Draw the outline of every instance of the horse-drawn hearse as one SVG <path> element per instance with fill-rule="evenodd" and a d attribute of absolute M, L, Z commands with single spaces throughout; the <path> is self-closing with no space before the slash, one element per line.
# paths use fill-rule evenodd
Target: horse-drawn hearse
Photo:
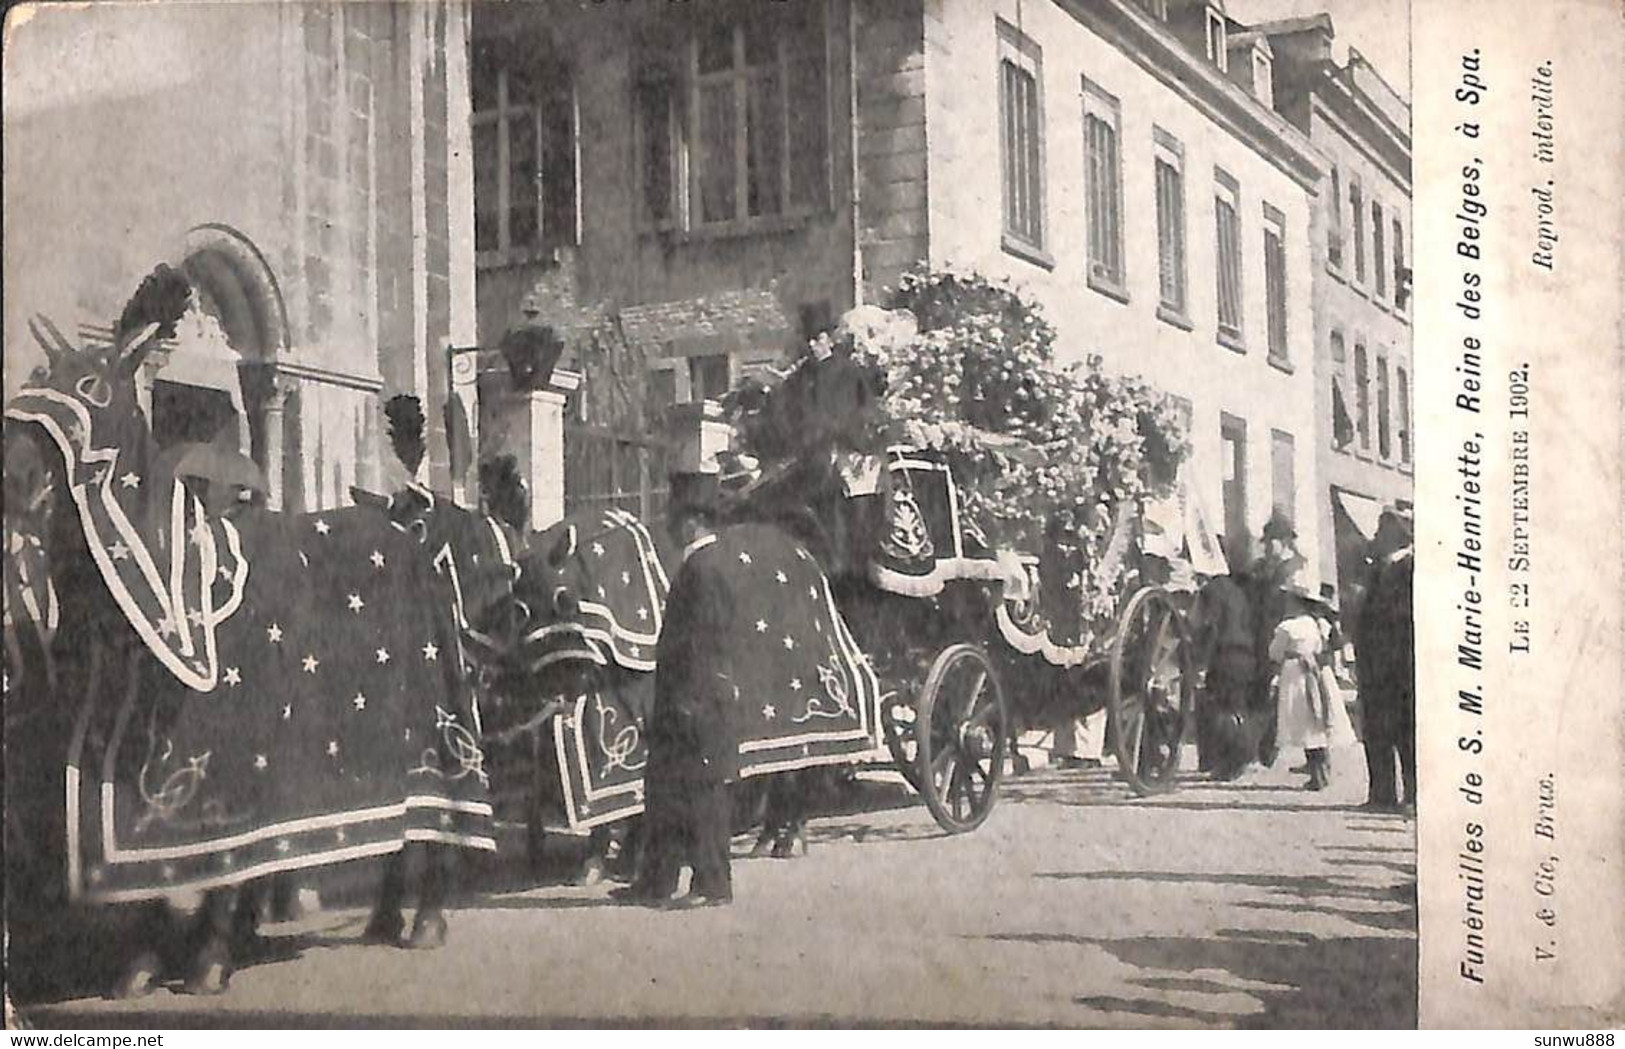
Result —
<path fill-rule="evenodd" d="M 1013 745 L 1021 730 L 1104 712 L 1118 776 L 1142 796 L 1172 789 L 1197 685 L 1184 613 L 1192 597 L 1191 557 L 1211 572 L 1218 550 L 1177 484 L 1154 497 L 1109 501 L 1098 536 L 1041 520 L 1008 543 L 995 542 L 976 518 L 962 485 L 967 459 L 953 450 L 892 443 L 880 398 L 881 370 L 863 356 L 865 334 L 848 327 L 833 344 L 806 356 L 775 383 L 738 388 L 723 402 L 734 434 L 729 448 L 708 449 L 697 424 L 677 436 L 679 458 L 723 473 L 717 514 L 724 536 L 755 528 L 753 548 L 738 550 L 737 591 L 754 608 L 739 636 L 716 639 L 732 656 L 746 778 L 822 765 L 889 763 L 918 791 L 936 822 L 949 833 L 972 830 L 989 816 L 1007 770 L 1020 762 Z M 517 590 L 530 617 L 514 650 L 519 670 L 497 689 L 487 720 L 488 753 L 497 782 L 518 786 L 526 801 L 518 814 L 533 828 L 565 824 L 577 832 L 615 822 L 641 810 L 642 716 L 649 702 L 660 613 L 674 564 L 662 564 L 655 532 L 622 510 L 576 515 L 534 539 Z M 787 635 L 773 619 L 777 600 L 804 588 L 821 608 L 806 638 Z M 986 432 L 1005 463 L 1044 455 L 1046 450 Z M 813 572 L 808 586 L 785 584 L 790 563 Z M 796 670 L 804 650 L 819 658 Z"/>
<path fill-rule="evenodd" d="M 134 394 L 140 360 L 183 312 L 191 289 L 163 266 L 137 291 L 106 346 L 74 346 L 43 318 L 33 328 L 49 359 L 6 407 L 5 633 L 8 914 L 41 913 L 46 942 L 54 907 L 159 902 L 187 892 L 209 894 L 184 964 L 187 990 L 219 992 L 251 927 L 239 892 L 274 876 L 372 857 L 387 859 L 368 939 L 430 948 L 445 939 L 443 857 L 448 848 L 495 850 L 506 796 L 525 797 L 519 816 L 534 832 L 551 822 L 592 833 L 642 811 L 646 715 L 675 560 L 652 526 L 619 509 L 577 514 L 528 537 L 412 484 L 391 496 L 355 492 L 357 505 L 318 513 L 276 514 L 254 499 L 253 463 L 201 447 L 175 459 L 157 447 Z M 742 779 L 890 759 L 947 832 L 970 831 L 989 816 L 1020 728 L 1106 709 L 1119 776 L 1140 794 L 1172 787 L 1196 687 L 1180 592 L 1167 569 L 1195 544 L 1154 554 L 1153 497 L 1132 412 L 1101 437 L 1078 439 L 1111 398 L 1012 433 L 981 420 L 940 441 L 897 407 L 910 381 L 897 359 L 960 360 L 952 339 L 887 356 L 860 313 L 835 344 L 820 340 L 783 380 L 729 397 L 737 443 L 716 511 L 722 527 L 713 554 L 738 565 L 736 633 L 714 639 L 736 691 Z M 421 411 L 416 420 L 391 418 L 391 437 L 409 476 L 423 456 Z M 145 939 L 118 982 L 127 994 L 149 988 L 162 966 Z M 406 850 L 428 853 L 409 936 L 401 916 Z M 708 450 L 687 434 L 696 464 Z"/>

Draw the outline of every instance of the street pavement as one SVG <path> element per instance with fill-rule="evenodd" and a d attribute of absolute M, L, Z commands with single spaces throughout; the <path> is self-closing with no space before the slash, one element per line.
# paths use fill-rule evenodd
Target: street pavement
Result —
<path fill-rule="evenodd" d="M 792 861 L 736 859 L 733 907 L 672 913 L 612 904 L 607 886 L 528 885 L 516 863 L 483 873 L 452 917 L 451 939 L 438 953 L 360 946 L 363 908 L 325 909 L 298 922 L 265 928 L 282 959 L 239 970 L 225 996 L 204 1000 L 161 990 L 140 1002 L 66 1001 L 23 1010 L 36 1026 L 655 1026 L 950 1025 L 1109 1027 L 1413 1027 L 1417 1019 L 1414 821 L 1358 811 L 1365 779 L 1358 749 L 1336 753 L 1332 788 L 1312 794 L 1286 768 L 1297 756 L 1231 784 L 1210 783 L 1193 774 L 1168 796 L 1137 800 L 1105 770 L 1040 770 L 1009 780 L 991 819 L 974 833 L 948 838 L 902 787 L 860 782 L 858 810 L 812 821 L 810 855 Z M 737 858 L 752 843 L 736 837 Z"/>

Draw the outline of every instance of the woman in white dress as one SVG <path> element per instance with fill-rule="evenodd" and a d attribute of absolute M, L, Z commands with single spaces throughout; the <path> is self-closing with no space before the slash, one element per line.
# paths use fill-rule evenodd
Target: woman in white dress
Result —
<path fill-rule="evenodd" d="M 1330 748 L 1354 743 L 1354 734 L 1332 672 L 1334 630 L 1328 612 L 1317 599 L 1318 593 L 1308 580 L 1306 563 L 1299 560 L 1285 583 L 1286 613 L 1273 634 L 1268 655 L 1276 669 L 1275 685 L 1278 725 L 1278 745 L 1283 749 L 1301 747 L 1305 752 L 1308 790 L 1322 790 L 1330 783 Z"/>

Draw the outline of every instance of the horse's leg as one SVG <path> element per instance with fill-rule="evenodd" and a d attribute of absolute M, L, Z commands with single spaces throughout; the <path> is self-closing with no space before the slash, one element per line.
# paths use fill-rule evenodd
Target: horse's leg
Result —
<path fill-rule="evenodd" d="M 606 867 L 606 861 L 610 840 L 608 826 L 601 825 L 590 829 L 588 852 L 584 859 L 575 879 L 575 884 L 579 886 L 593 886 L 604 880 Z"/>
<path fill-rule="evenodd" d="M 426 844 L 422 847 L 423 863 L 419 881 L 419 899 L 412 930 L 406 944 L 409 949 L 424 950 L 435 949 L 444 945 L 447 933 L 445 906 L 453 864 L 457 855 L 452 847 L 436 844 Z"/>
<path fill-rule="evenodd" d="M 382 875 L 373 910 L 363 936 L 365 943 L 399 945 L 404 926 L 402 911 L 405 895 L 406 852 L 404 848 L 384 858 Z"/>
<path fill-rule="evenodd" d="M 135 954 L 125 966 L 109 992 L 109 997 L 119 1000 L 139 998 L 151 993 L 159 984 L 163 970 L 163 947 L 172 925 L 166 905 L 161 902 L 146 902 L 137 905 L 138 915 L 134 924 L 133 938 L 137 946 Z"/>
<path fill-rule="evenodd" d="M 217 995 L 226 992 L 233 971 L 231 945 L 234 917 L 239 894 L 236 889 L 218 889 L 207 892 L 194 929 L 196 947 L 189 962 L 187 975 L 182 987 L 182 993 L 197 995 Z"/>
<path fill-rule="evenodd" d="M 750 854 L 751 858 L 763 858 L 770 854 L 781 825 L 784 805 L 783 792 L 787 774 L 780 773 L 766 777 L 764 786 L 760 788 L 761 800 L 754 808 L 760 813 L 760 831 Z"/>
<path fill-rule="evenodd" d="M 294 874 L 279 874 L 271 877 L 269 885 L 270 898 L 268 909 L 271 920 L 280 922 L 295 921 L 303 916 L 304 910 L 300 898 L 300 882 Z"/>
<path fill-rule="evenodd" d="M 810 771 L 805 770 L 782 774 L 775 778 L 774 790 L 778 799 L 777 824 L 772 854 L 773 858 L 792 858 L 806 855 L 807 847 L 804 829 Z"/>

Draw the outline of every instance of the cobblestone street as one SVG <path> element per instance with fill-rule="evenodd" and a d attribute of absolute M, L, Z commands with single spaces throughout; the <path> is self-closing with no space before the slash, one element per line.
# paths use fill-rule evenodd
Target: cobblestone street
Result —
<path fill-rule="evenodd" d="M 240 970 L 222 999 L 189 998 L 163 990 L 140 1002 L 70 1001 L 29 1011 L 39 1026 L 348 1025 L 816 1025 L 975 1024 L 1105 1027 L 1406 1027 L 1415 1025 L 1415 824 L 1397 816 L 1361 813 L 1365 779 L 1357 750 L 1336 755 L 1336 781 L 1320 795 L 1299 789 L 1286 754 L 1276 768 L 1227 785 L 1192 779 L 1164 798 L 1136 800 L 1104 770 L 1040 770 L 1010 781 L 989 823 L 968 836 L 943 837 L 918 801 L 883 783 L 861 784 L 861 812 L 814 820 L 810 856 L 795 861 L 735 860 L 736 905 L 728 909 L 673 913 L 614 906 L 605 887 L 523 886 L 517 871 L 492 871 L 468 886 L 447 946 L 434 955 L 360 946 L 363 909 L 326 909 L 301 921 L 267 928 L 282 959 Z"/>

